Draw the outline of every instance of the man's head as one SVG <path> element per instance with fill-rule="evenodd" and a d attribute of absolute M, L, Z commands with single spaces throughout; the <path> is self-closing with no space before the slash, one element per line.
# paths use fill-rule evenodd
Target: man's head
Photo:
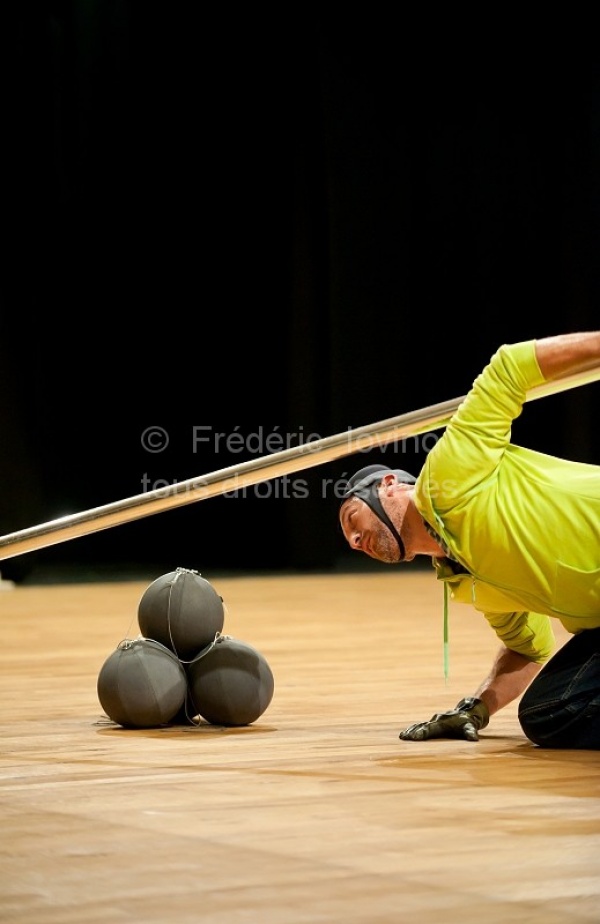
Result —
<path fill-rule="evenodd" d="M 345 537 L 351 547 L 381 561 L 393 563 L 405 560 L 406 554 L 404 543 L 400 534 L 401 524 L 394 523 L 390 514 L 402 513 L 401 495 L 405 494 L 406 486 L 415 484 L 416 478 L 401 469 L 392 469 L 382 464 L 372 464 L 359 470 L 347 481 L 340 510 L 340 524 Z M 382 502 L 382 496 L 386 498 L 387 511 Z"/>

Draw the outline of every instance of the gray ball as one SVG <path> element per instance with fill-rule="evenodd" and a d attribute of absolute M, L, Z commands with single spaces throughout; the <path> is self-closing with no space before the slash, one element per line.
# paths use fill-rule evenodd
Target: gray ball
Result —
<path fill-rule="evenodd" d="M 190 660 L 210 644 L 223 629 L 225 614 L 223 601 L 212 585 L 197 572 L 189 569 L 179 568 L 159 577 L 146 589 L 138 604 L 138 622 L 142 635 L 160 642 L 175 653 L 180 660 Z"/>
<path fill-rule="evenodd" d="M 127 728 L 141 728 L 156 727 L 169 723 L 185 703 L 187 691 L 187 678 L 183 666 L 172 652 L 152 639 L 125 640 L 105 661 L 98 675 L 97 690 L 99 701 L 107 716 L 116 723 Z"/>
<path fill-rule="evenodd" d="M 274 693 L 274 677 L 268 662 L 262 654 L 248 643 L 226 636 L 222 636 L 190 663 L 185 666 L 188 682 L 187 713 L 193 715 L 199 715 L 211 724 L 230 726 L 242 726 L 251 724 L 263 714 L 270 704 Z"/>

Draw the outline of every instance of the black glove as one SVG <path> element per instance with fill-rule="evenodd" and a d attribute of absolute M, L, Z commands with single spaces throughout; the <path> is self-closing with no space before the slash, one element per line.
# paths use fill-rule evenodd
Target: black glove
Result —
<path fill-rule="evenodd" d="M 433 738 L 460 738 L 472 741 L 478 741 L 478 732 L 487 726 L 490 718 L 488 709 L 482 700 L 470 697 L 461 700 L 454 709 L 447 712 L 434 714 L 429 721 L 413 724 L 398 734 L 400 739 L 418 741 Z"/>

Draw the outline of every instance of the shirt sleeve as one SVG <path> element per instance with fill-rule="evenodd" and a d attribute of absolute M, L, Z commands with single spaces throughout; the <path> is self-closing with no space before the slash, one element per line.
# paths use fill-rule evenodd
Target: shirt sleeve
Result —
<path fill-rule="evenodd" d="M 550 618 L 546 615 L 530 612 L 510 612 L 508 613 L 483 613 L 486 619 L 498 637 L 508 648 L 537 663 L 545 663 L 554 651 L 555 645 L 555 639 Z"/>
<path fill-rule="evenodd" d="M 500 347 L 484 370 L 475 380 L 471 389 L 451 419 L 443 436 L 429 454 L 424 467 L 424 478 L 417 482 L 417 496 L 425 503 L 421 493 L 425 491 L 434 498 L 438 512 L 445 512 L 455 506 L 457 501 L 493 475 L 501 463 L 503 455 L 511 442 L 511 425 L 521 414 L 529 389 L 544 382 L 536 357 L 534 340 Z"/>

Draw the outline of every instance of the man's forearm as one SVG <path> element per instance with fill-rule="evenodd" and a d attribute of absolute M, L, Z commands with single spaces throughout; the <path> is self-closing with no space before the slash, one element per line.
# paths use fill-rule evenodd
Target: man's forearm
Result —
<path fill-rule="evenodd" d="M 586 371 L 600 365 L 600 331 L 594 331 L 585 332 L 566 334 L 543 338 L 536 341 L 536 357 L 542 373 L 547 380 L 551 380 Z"/>
<path fill-rule="evenodd" d="M 475 696 L 483 701 L 492 715 L 517 698 L 524 692 L 541 668 L 540 665 L 503 646 L 495 660 L 490 673 L 477 690 Z"/>

